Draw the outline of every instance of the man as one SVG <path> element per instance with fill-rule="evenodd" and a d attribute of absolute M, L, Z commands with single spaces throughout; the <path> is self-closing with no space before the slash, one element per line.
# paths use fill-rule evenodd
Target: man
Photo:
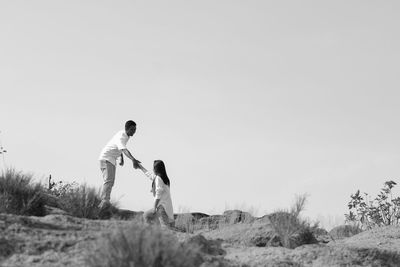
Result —
<path fill-rule="evenodd" d="M 113 185 L 114 185 L 116 169 L 116 164 L 117 158 L 120 158 L 120 164 L 122 167 L 124 163 L 123 154 L 127 157 L 132 160 L 134 169 L 137 169 L 141 161 L 136 160 L 129 151 L 126 146 L 128 141 L 130 137 L 134 135 L 136 131 L 136 122 L 130 120 L 125 123 L 125 130 L 122 130 L 116 133 L 106 145 L 101 152 L 99 157 L 100 163 L 100 168 L 102 172 L 104 183 L 101 198 L 102 196 L 102 200 L 99 206 L 102 209 L 109 207 L 110 201 L 110 197 Z"/>

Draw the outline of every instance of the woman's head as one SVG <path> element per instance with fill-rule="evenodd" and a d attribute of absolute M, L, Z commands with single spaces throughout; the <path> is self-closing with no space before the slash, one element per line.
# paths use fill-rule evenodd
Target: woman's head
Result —
<path fill-rule="evenodd" d="M 170 181 L 167 175 L 165 165 L 163 161 L 161 160 L 155 160 L 154 163 L 153 167 L 154 169 L 154 173 L 162 179 L 165 185 L 170 186 Z"/>

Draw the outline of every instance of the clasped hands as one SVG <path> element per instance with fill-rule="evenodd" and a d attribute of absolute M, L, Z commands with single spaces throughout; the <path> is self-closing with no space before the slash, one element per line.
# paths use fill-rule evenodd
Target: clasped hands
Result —
<path fill-rule="evenodd" d="M 138 160 L 134 159 L 133 161 L 132 159 L 133 164 L 133 168 L 135 169 L 139 169 L 137 168 L 141 169 L 142 165 L 141 167 L 141 162 Z M 124 162 L 123 158 L 121 158 L 119 164 L 121 166 L 125 165 L 124 164 Z"/>
<path fill-rule="evenodd" d="M 139 169 L 137 168 L 141 169 L 142 165 L 141 167 L 141 162 L 135 159 L 134 161 L 133 159 L 133 168 L 135 169 Z"/>

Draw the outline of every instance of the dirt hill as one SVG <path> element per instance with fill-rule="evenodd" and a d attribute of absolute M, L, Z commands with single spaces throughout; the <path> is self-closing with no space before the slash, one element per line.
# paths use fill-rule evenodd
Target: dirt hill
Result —
<path fill-rule="evenodd" d="M 312 244 L 302 245 L 293 249 L 281 247 L 279 237 L 274 231 L 268 217 L 252 219 L 234 220 L 229 223 L 220 224 L 216 227 L 199 227 L 191 233 L 174 232 L 180 242 L 196 243 L 210 259 L 201 266 L 400 266 L 400 227 L 386 227 L 363 232 L 347 238 L 333 240 L 329 237 L 319 238 Z M 100 239 L 118 229 L 124 229 L 133 225 L 133 220 L 90 220 L 78 218 L 62 214 L 55 214 L 42 217 L 0 214 L 0 266 L 27 266 L 31 267 L 40 266 L 86 266 L 88 256 Z M 202 215 L 199 221 L 207 217 Z"/>

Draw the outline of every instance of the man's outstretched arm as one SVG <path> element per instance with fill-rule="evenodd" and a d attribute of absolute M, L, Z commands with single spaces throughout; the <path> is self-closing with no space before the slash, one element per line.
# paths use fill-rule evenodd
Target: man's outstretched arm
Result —
<path fill-rule="evenodd" d="M 135 170 L 138 166 L 137 165 L 141 163 L 141 162 L 134 158 L 128 149 L 122 149 L 123 154 L 125 154 L 125 156 L 132 160 Z"/>

